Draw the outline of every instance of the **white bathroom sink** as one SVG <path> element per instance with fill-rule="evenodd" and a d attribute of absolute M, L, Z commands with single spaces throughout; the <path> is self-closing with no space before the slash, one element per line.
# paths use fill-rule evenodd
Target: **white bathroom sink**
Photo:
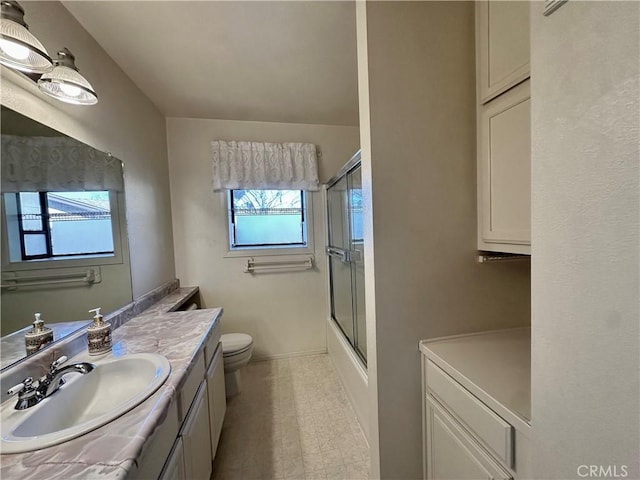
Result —
<path fill-rule="evenodd" d="M 115 419 L 140 404 L 157 390 L 166 380 L 170 372 L 170 364 L 165 357 L 155 354 L 133 354 L 111 359 L 95 362 L 95 369 L 86 375 L 72 373 L 65 376 L 66 383 L 56 392 L 36 405 L 24 410 L 15 410 L 15 399 L 5 402 L 0 413 L 1 425 L 0 453 L 5 454 L 31 451 L 62 443 L 91 431 Z"/>

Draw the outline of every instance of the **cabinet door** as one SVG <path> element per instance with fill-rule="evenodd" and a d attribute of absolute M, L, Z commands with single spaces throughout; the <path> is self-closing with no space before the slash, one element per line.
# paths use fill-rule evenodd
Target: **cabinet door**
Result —
<path fill-rule="evenodd" d="M 480 108 L 480 123 L 478 155 L 479 159 L 479 249 L 484 250 L 530 254 L 531 195 L 530 82 L 526 81 Z"/>
<path fill-rule="evenodd" d="M 507 472 L 485 451 L 474 440 L 444 409 L 431 398 L 427 398 L 426 412 L 427 416 L 427 434 L 425 447 L 427 451 L 427 478 L 436 480 L 512 480 L 512 476 Z"/>
<path fill-rule="evenodd" d="M 476 2 L 476 21 L 479 92 L 480 102 L 485 103 L 520 82 L 528 78 L 530 70 L 529 12 L 530 2 L 493 0 Z"/>
<path fill-rule="evenodd" d="M 211 443 L 207 395 L 206 382 L 202 382 L 190 410 L 184 423 L 181 434 L 183 445 L 185 473 L 186 478 L 190 480 L 209 480 L 212 470 Z"/>
<path fill-rule="evenodd" d="M 169 457 L 159 478 L 159 480 L 187 480 L 185 475 L 182 439 L 178 437 L 171 452 Z"/>
<path fill-rule="evenodd" d="M 215 456 L 221 432 L 226 411 L 226 397 L 223 356 L 222 351 L 222 344 L 219 343 L 208 371 L 207 376 L 208 400 L 210 422 L 211 444 L 211 453 L 213 459 Z"/>

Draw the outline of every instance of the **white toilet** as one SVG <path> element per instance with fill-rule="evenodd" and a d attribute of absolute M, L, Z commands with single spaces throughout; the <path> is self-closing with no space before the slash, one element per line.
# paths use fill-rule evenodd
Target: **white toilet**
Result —
<path fill-rule="evenodd" d="M 252 355 L 253 340 L 250 335 L 241 333 L 231 333 L 227 334 L 222 334 L 221 338 L 223 353 L 225 380 L 226 396 L 230 397 L 239 393 L 241 389 L 241 374 L 240 369 L 248 364 Z"/>

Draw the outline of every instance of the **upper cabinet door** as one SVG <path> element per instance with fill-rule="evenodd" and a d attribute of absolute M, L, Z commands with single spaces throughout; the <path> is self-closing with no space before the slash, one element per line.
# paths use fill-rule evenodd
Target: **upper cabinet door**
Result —
<path fill-rule="evenodd" d="M 525 254 L 530 254 L 531 202 L 530 81 L 526 81 L 480 108 L 479 153 L 479 219 L 480 235 L 478 249 L 484 250 Z"/>
<path fill-rule="evenodd" d="M 479 80 L 479 98 L 481 103 L 485 103 L 505 91 L 529 77 L 530 71 L 529 12 L 530 2 L 524 1 L 497 1 L 480 1 L 476 3 L 477 56 Z"/>

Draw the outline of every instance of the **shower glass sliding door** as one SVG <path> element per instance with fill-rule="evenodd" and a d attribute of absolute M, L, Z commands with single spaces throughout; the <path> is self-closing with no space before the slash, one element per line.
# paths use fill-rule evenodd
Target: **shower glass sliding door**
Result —
<path fill-rule="evenodd" d="M 364 302 L 364 250 L 362 188 L 359 153 L 343 168 L 338 176 L 330 182 L 327 191 L 329 242 L 328 246 L 331 298 L 331 315 L 359 357 L 366 365 L 366 328 Z"/>

